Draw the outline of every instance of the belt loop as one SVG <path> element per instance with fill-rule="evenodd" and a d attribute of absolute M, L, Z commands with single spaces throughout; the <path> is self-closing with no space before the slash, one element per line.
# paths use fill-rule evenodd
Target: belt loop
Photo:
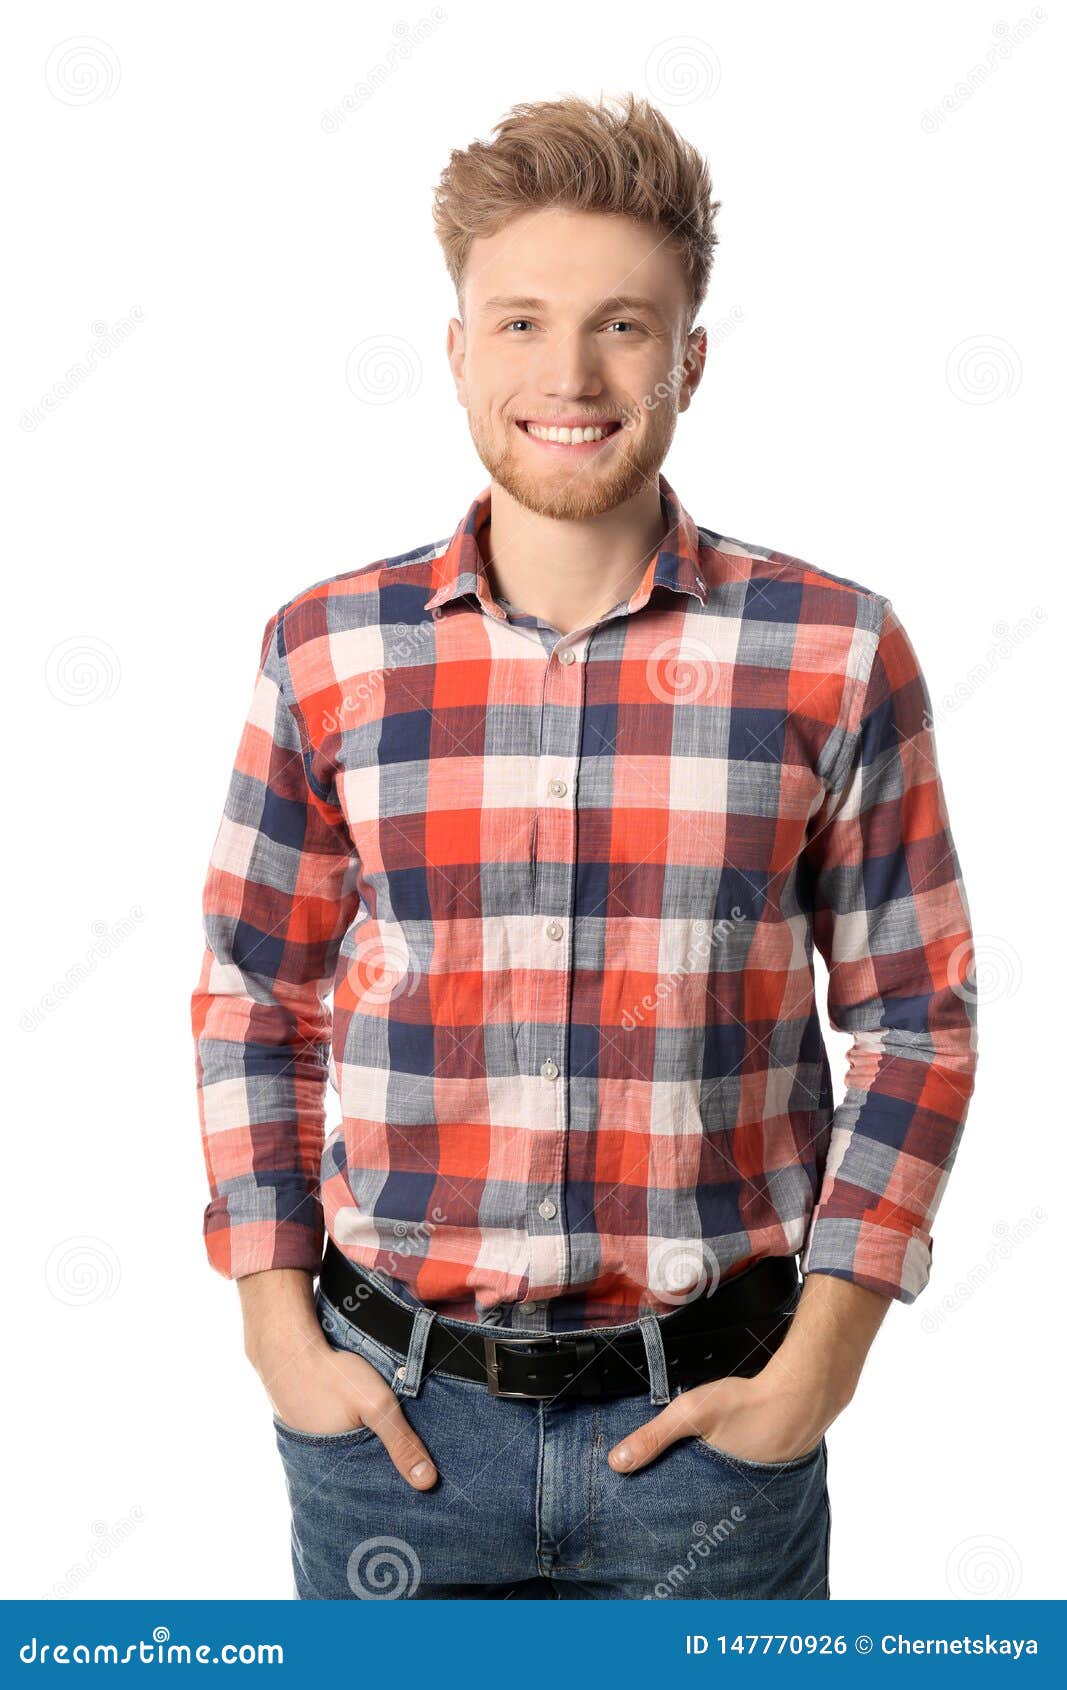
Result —
<path fill-rule="evenodd" d="M 650 1379 L 650 1396 L 652 1404 L 665 1404 L 670 1402 L 670 1393 L 666 1360 L 658 1316 L 648 1314 L 638 1319 L 644 1343 Z"/>
<path fill-rule="evenodd" d="M 413 1311 L 413 1324 L 407 1354 L 402 1368 L 398 1368 L 396 1377 L 400 1381 L 395 1387 L 397 1394 L 402 1397 L 416 1396 L 421 1386 L 424 1360 L 429 1339 L 430 1328 L 437 1311 L 424 1306 Z"/>

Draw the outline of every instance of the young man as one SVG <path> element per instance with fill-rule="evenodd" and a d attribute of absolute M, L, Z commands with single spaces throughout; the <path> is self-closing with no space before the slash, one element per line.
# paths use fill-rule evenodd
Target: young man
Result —
<path fill-rule="evenodd" d="M 968 911 L 935 760 L 925 682 L 888 598 L 800 560 L 698 528 L 659 469 L 702 376 L 707 336 L 697 325 L 716 238 L 707 165 L 652 107 L 627 97 L 619 106 L 569 100 L 516 107 L 489 143 L 453 155 L 436 194 L 436 222 L 461 312 L 448 326 L 448 361 L 489 483 L 448 538 L 310 586 L 273 614 L 204 893 L 207 950 L 193 1002 L 200 1115 L 211 1190 L 205 1236 L 212 1265 L 239 1282 L 248 1354 L 268 1389 L 292 1507 L 296 1592 L 300 1597 L 827 1597 L 826 1430 L 852 1397 L 869 1347 L 891 1301 L 913 1302 L 930 1276 L 932 1222 L 959 1142 L 976 1066 Z M 813 946 L 828 961 L 830 1023 L 853 1034 L 848 1088 L 836 1111 L 812 983 Z M 323 1143 L 326 1074 L 339 1089 L 343 1122 Z"/>

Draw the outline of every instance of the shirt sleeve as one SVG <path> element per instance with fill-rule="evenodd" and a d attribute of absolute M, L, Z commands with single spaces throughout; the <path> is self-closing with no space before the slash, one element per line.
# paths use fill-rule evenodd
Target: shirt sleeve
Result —
<path fill-rule="evenodd" d="M 885 601 L 882 625 L 866 679 L 856 690 L 857 702 L 828 794 L 810 827 L 805 853 L 811 874 L 814 940 L 829 969 L 828 1014 L 833 1028 L 851 1033 L 846 1092 L 833 1117 L 827 1158 L 801 1261 L 802 1270 L 841 1277 L 908 1304 L 925 1288 L 931 1272 L 933 1220 L 956 1155 L 975 1078 L 977 1034 L 970 916 L 937 764 L 927 687 L 911 644 L 889 601 Z"/>
<path fill-rule="evenodd" d="M 332 786 L 322 789 L 293 699 L 281 610 L 266 625 L 250 711 L 244 725 L 203 892 L 204 951 L 201 972 L 191 1003 L 201 1135 L 211 1195 L 203 1222 L 209 1262 L 231 1279 L 272 1268 L 319 1269 L 324 1238 L 319 1188 L 332 1017 L 326 1001 L 342 939 L 358 907 L 355 852 Z"/>

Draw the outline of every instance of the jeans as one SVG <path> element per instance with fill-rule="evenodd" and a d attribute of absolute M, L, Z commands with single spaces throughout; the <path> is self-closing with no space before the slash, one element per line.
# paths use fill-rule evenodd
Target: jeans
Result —
<path fill-rule="evenodd" d="M 735 1458 L 692 1434 L 682 1437 L 642 1469 L 625 1476 L 608 1467 L 607 1452 L 685 1388 L 668 1386 L 657 1317 L 610 1330 L 642 1333 L 650 1366 L 651 1391 L 643 1396 L 528 1401 L 495 1397 L 480 1383 L 422 1369 L 431 1311 L 419 1310 L 406 1356 L 363 1334 L 318 1292 L 315 1307 L 328 1343 L 365 1358 L 389 1383 L 439 1471 L 434 1488 L 417 1493 L 399 1476 L 378 1436 L 368 1427 L 326 1436 L 299 1431 L 273 1419 L 292 1512 L 293 1595 L 300 1599 L 827 1599 L 830 1520 L 825 1439 L 811 1452 L 791 1461 L 768 1463 Z M 441 1327 L 469 1334 L 470 1325 L 440 1319 Z"/>

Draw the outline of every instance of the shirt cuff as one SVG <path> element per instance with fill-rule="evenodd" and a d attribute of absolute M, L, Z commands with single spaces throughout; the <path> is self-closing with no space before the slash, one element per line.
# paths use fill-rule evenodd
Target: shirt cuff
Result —
<path fill-rule="evenodd" d="M 932 1264 L 932 1243 L 913 1233 L 900 1231 L 859 1219 L 815 1215 L 800 1260 L 801 1273 L 822 1273 L 849 1280 L 867 1289 L 907 1304 L 913 1303 L 928 1283 Z"/>
<path fill-rule="evenodd" d="M 262 1271 L 287 1268 L 318 1274 L 322 1262 L 324 1231 L 320 1216 L 318 1223 L 309 1225 L 291 1221 L 275 1221 L 257 1217 L 242 1221 L 216 1202 L 211 1202 L 205 1214 L 204 1237 L 210 1265 L 223 1276 L 234 1280 Z"/>

